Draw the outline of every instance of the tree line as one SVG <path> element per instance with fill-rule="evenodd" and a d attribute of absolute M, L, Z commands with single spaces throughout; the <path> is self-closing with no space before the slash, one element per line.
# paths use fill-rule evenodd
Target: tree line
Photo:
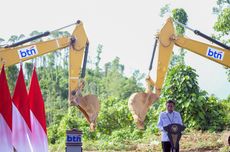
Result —
<path fill-rule="evenodd" d="M 229 128 L 230 124 L 230 95 L 227 99 L 221 100 L 213 95 L 209 95 L 206 91 L 200 89 L 197 79 L 198 76 L 194 68 L 184 64 L 184 50 L 180 50 L 180 55 L 173 55 L 162 92 L 161 98 L 156 102 L 152 106 L 148 112 L 145 122 L 145 132 L 137 130 L 130 112 L 129 113 L 127 102 L 130 95 L 135 92 L 140 92 L 145 90 L 144 86 L 141 82 L 146 76 L 136 69 L 129 78 L 124 74 L 125 66 L 120 63 L 119 57 L 115 57 L 112 61 L 100 66 L 101 57 L 100 56 L 103 50 L 103 46 L 99 44 L 97 50 L 97 56 L 87 64 L 92 68 L 87 68 L 85 80 L 86 84 L 82 95 L 91 93 L 99 96 L 101 107 L 98 118 L 96 131 L 91 133 L 87 123 L 82 114 L 74 107 L 69 107 L 67 99 L 68 97 L 68 49 L 51 53 L 37 58 L 23 64 L 25 73 L 26 83 L 28 84 L 32 72 L 33 64 L 36 63 L 38 76 L 46 108 L 46 118 L 48 130 L 48 137 L 50 145 L 54 147 L 64 146 L 65 136 L 65 129 L 78 128 L 84 132 L 83 140 L 100 142 L 102 139 L 101 148 L 109 148 L 111 141 L 115 143 L 122 143 L 127 140 L 133 140 L 143 138 L 148 135 L 158 133 L 156 126 L 158 116 L 161 111 L 165 110 L 165 101 L 168 99 L 173 99 L 177 101 L 176 109 L 181 113 L 184 123 L 188 129 L 206 130 L 215 131 L 221 131 Z M 230 7 L 225 7 L 230 5 L 229 1 L 221 0 L 217 0 L 217 5 L 213 11 L 218 15 L 218 19 L 214 26 L 217 33 L 214 37 L 221 40 L 227 44 L 230 44 L 230 39 L 221 39 L 228 36 L 230 31 Z M 9 86 L 12 92 L 13 87 L 17 77 L 18 69 L 16 65 L 7 68 L 7 74 Z M 188 18 L 186 12 L 182 9 L 175 9 L 171 11 L 174 18 L 185 24 Z M 19 36 L 12 36 L 8 41 L 15 42 L 23 38 L 23 34 Z M 67 32 L 58 32 L 52 35 L 53 38 L 66 35 L 71 35 Z M 183 35 L 184 31 L 183 27 L 176 27 L 177 33 Z M 163 16 L 169 6 L 161 9 Z M 41 33 L 37 31 L 32 31 L 31 36 Z M 228 76 L 230 83 L 230 70 L 226 69 Z M 0 39 L 2 43 L 4 39 Z"/>

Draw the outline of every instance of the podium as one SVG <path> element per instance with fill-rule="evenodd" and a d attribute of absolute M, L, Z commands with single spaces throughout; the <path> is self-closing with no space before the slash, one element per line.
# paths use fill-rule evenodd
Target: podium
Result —
<path fill-rule="evenodd" d="M 78 129 L 74 129 L 70 130 L 67 130 L 66 133 L 66 152 L 82 152 L 82 131 L 76 130 Z"/>
<path fill-rule="evenodd" d="M 174 124 L 176 123 L 172 124 L 171 124 L 165 127 L 163 127 L 165 131 L 166 130 L 168 132 L 168 136 L 173 150 L 174 152 L 177 148 L 178 150 L 179 142 L 179 141 L 181 137 L 181 132 L 185 130 L 185 126 L 178 124 Z"/>

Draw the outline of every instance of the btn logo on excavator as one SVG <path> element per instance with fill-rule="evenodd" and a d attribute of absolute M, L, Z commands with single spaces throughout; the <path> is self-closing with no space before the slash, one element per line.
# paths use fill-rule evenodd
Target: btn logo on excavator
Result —
<path fill-rule="evenodd" d="M 216 49 L 209 47 L 208 46 L 207 52 L 207 56 L 210 57 L 211 57 L 218 60 L 223 60 L 224 56 L 224 52 L 222 51 L 220 51 Z"/>
<path fill-rule="evenodd" d="M 34 56 L 38 54 L 38 51 L 35 45 L 25 48 L 23 48 L 19 50 L 18 49 L 18 54 L 20 59 L 26 58 Z"/>

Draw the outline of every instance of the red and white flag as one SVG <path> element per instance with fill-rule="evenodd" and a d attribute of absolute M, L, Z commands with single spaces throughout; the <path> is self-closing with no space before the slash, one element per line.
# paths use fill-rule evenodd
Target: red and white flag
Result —
<path fill-rule="evenodd" d="M 1 71 L 0 78 L 0 151 L 3 152 L 11 152 L 13 151 L 12 140 L 12 102 L 9 89 L 8 86 L 5 73 L 4 66 L 3 66 Z"/>
<path fill-rule="evenodd" d="M 15 88 L 13 98 L 13 120 L 12 133 L 12 137 L 13 145 L 17 152 L 33 152 L 31 142 L 30 143 L 31 137 L 31 132 L 30 113 L 30 106 L 28 98 L 28 94 L 27 92 L 23 74 L 22 67 L 21 65 Z"/>
<path fill-rule="evenodd" d="M 29 93 L 30 111 L 31 124 L 32 134 L 32 141 L 33 151 L 36 152 L 48 152 L 48 144 L 46 126 L 46 120 L 44 103 L 38 80 L 36 72 L 35 67 L 34 68 L 32 75 Z"/>

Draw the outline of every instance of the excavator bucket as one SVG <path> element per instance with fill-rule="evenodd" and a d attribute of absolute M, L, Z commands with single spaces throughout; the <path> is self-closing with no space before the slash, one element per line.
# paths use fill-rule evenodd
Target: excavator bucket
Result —
<path fill-rule="evenodd" d="M 144 92 L 139 92 L 137 93 L 133 93 L 130 97 L 128 101 L 128 105 L 130 112 L 131 112 L 138 129 L 144 129 L 144 121 L 147 114 L 147 112 L 150 107 L 153 103 L 154 102 L 158 99 L 158 96 L 155 94 L 151 92 L 146 93 Z"/>
<path fill-rule="evenodd" d="M 130 97 L 128 101 L 128 106 L 131 113 L 134 119 L 134 123 L 135 122 L 138 129 L 144 129 L 144 121 L 147 114 L 148 110 L 153 103 L 157 100 L 158 100 L 160 92 L 161 91 L 156 88 L 155 87 L 156 93 L 153 93 L 151 90 L 151 86 L 154 86 L 154 83 L 150 76 L 149 75 L 146 79 L 147 87 L 145 92 L 141 92 L 133 93 Z"/>
<path fill-rule="evenodd" d="M 83 114 L 90 126 L 90 131 L 95 131 L 96 125 L 96 120 L 100 109 L 99 98 L 98 100 L 97 96 L 89 94 L 90 95 L 80 96 L 72 96 L 71 103 L 71 105 L 76 106 Z"/>
<path fill-rule="evenodd" d="M 90 130 L 94 132 L 96 125 L 96 121 L 99 111 L 99 107 L 100 107 L 98 98 L 94 95 L 88 94 L 90 95 L 82 96 L 81 93 L 84 87 L 84 81 L 81 81 L 82 78 L 84 78 L 85 71 L 87 58 L 88 50 L 88 41 L 82 22 L 79 21 L 77 27 L 74 31 L 72 35 L 75 35 L 75 37 L 72 37 L 70 50 L 69 61 L 70 61 L 69 66 L 69 98 L 70 104 L 76 106 L 82 112 L 90 126 Z M 81 69 L 82 62 L 83 60 L 83 68 Z M 82 75 L 80 79 L 80 76 L 80 72 L 82 72 Z M 84 57 L 84 62 L 83 59 L 83 55 Z"/>
<path fill-rule="evenodd" d="M 75 106 L 82 112 L 85 117 L 87 121 L 90 125 L 90 131 L 94 131 L 96 127 L 96 121 L 100 108 L 100 103 L 98 98 L 97 97 L 97 96 L 91 94 L 83 96 L 82 96 L 81 92 L 83 91 L 84 85 L 84 81 L 81 81 L 77 91 L 72 91 L 69 98 L 70 104 L 71 105 Z"/>
<path fill-rule="evenodd" d="M 85 117 L 87 121 L 90 125 L 90 131 L 95 131 L 96 125 L 96 120 L 100 109 L 100 105 L 99 100 L 96 95 L 89 94 L 89 95 L 82 96 L 81 93 L 84 87 L 84 85 L 83 81 L 82 81 L 77 91 L 76 92 L 72 92 L 69 99 L 70 100 L 70 104 L 77 107 L 83 114 Z"/>
<path fill-rule="evenodd" d="M 163 51 L 159 51 L 158 55 L 158 59 L 157 66 L 158 66 L 157 71 L 156 84 L 150 77 L 149 75 L 147 79 L 146 78 L 147 86 L 148 86 L 146 92 L 141 92 L 132 94 L 128 102 L 128 106 L 133 116 L 134 120 L 136 124 L 139 129 L 144 129 L 144 121 L 148 110 L 153 103 L 154 102 L 159 98 L 161 90 L 167 70 L 169 62 L 170 57 L 172 53 L 173 44 L 170 40 L 169 38 L 174 32 L 173 28 L 171 26 L 173 21 L 169 20 L 168 21 L 165 26 L 161 29 L 160 34 L 156 37 L 158 37 L 155 42 L 152 58 L 150 64 L 149 70 L 151 70 L 154 56 L 157 44 L 158 38 L 160 42 L 159 49 L 160 50 L 165 50 Z M 151 86 L 155 88 L 156 92 L 155 94 L 151 90 Z"/>

